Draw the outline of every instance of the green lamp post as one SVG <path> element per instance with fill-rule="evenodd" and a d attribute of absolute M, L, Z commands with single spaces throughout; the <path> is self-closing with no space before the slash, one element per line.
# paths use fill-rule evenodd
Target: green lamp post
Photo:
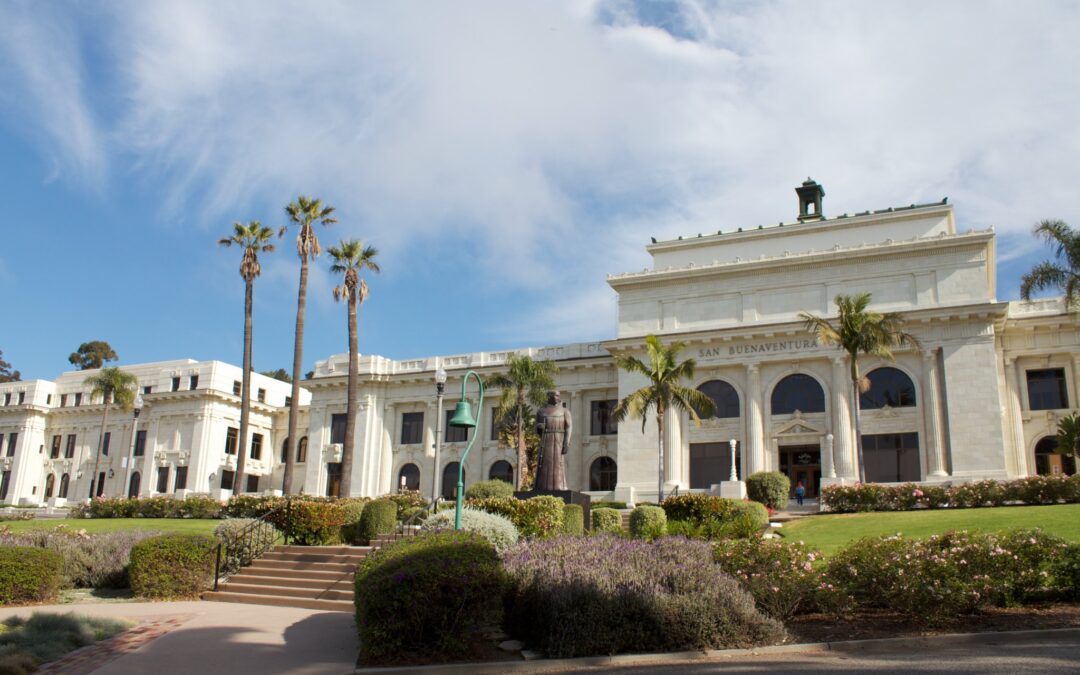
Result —
<path fill-rule="evenodd" d="M 469 370 L 463 378 L 461 392 L 461 399 L 456 405 L 454 414 L 449 422 L 449 426 L 463 428 L 475 428 L 477 424 L 476 420 L 472 414 L 469 402 L 466 398 L 466 385 L 470 375 L 476 378 L 479 388 L 478 410 L 482 410 L 484 394 L 484 385 L 482 380 L 474 371 Z M 463 501 L 464 481 L 464 469 L 466 459 L 476 438 L 477 434 L 473 433 L 459 461 L 459 473 L 456 493 L 455 516 L 455 530 L 461 530 L 461 517 Z"/>

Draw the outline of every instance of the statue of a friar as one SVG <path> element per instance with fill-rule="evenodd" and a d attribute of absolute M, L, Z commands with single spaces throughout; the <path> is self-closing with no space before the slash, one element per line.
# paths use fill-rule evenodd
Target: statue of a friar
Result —
<path fill-rule="evenodd" d="M 567 490 L 564 456 L 569 449 L 572 429 L 571 412 L 562 406 L 559 392 L 549 392 L 547 404 L 538 411 L 536 430 L 540 438 L 538 466 L 534 489 L 541 490 Z"/>

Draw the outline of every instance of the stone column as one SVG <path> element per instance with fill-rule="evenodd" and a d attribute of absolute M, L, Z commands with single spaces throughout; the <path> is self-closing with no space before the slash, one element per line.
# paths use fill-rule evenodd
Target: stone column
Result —
<path fill-rule="evenodd" d="M 849 393 L 851 385 L 846 358 L 833 356 L 833 421 L 834 447 L 837 477 L 851 479 L 856 478 L 855 465 L 856 461 Z"/>
<path fill-rule="evenodd" d="M 679 485 L 684 488 L 686 485 L 681 485 L 682 465 L 682 451 L 680 421 L 682 415 L 674 409 L 668 409 L 665 418 L 665 492 L 670 485 Z"/>
<path fill-rule="evenodd" d="M 570 391 L 570 409 L 573 426 L 569 451 L 565 459 L 566 476 L 568 487 L 573 490 L 584 490 L 588 488 L 587 481 L 587 470 L 584 465 L 584 440 L 590 432 L 590 422 L 589 415 L 584 406 L 585 393 L 579 390 Z"/>
<path fill-rule="evenodd" d="M 394 435 L 397 431 L 396 404 L 391 402 L 385 402 L 383 409 L 383 422 L 384 434 L 376 456 L 372 458 L 372 472 L 371 476 L 374 489 L 372 495 L 388 494 L 391 490 L 391 485 L 397 477 L 392 475 L 394 462 L 393 455 Z"/>
<path fill-rule="evenodd" d="M 833 462 L 833 456 L 834 434 L 824 434 L 820 440 L 820 454 L 821 470 L 823 478 L 835 478 L 836 474 Z"/>
<path fill-rule="evenodd" d="M 944 453 L 944 445 L 941 433 L 941 421 L 937 359 L 937 348 L 930 348 L 922 354 L 923 368 L 923 405 L 927 467 L 927 477 L 932 478 L 948 477 Z"/>
<path fill-rule="evenodd" d="M 1020 372 L 1013 357 L 1005 357 L 1005 387 L 1006 385 L 1010 425 L 1012 429 L 1011 440 L 1014 450 L 1018 472 L 1022 475 L 1027 475 L 1031 472 L 1028 465 L 1025 439 L 1023 431 L 1023 413 L 1022 413 Z"/>
<path fill-rule="evenodd" d="M 754 363 L 746 365 L 747 375 L 747 417 L 746 476 L 762 470 L 765 465 L 765 447 L 764 443 L 762 391 L 759 364 Z"/>

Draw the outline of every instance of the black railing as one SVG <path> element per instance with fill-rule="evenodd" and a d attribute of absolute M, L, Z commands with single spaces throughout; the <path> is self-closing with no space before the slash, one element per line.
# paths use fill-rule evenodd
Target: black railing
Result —
<path fill-rule="evenodd" d="M 285 546 L 289 543 L 291 532 L 291 499 L 286 499 L 284 503 L 269 510 L 218 544 L 215 562 L 214 581 L 214 591 L 218 590 L 219 581 L 223 573 L 231 575 L 268 551 L 274 546 L 279 535 L 279 522 Z"/>

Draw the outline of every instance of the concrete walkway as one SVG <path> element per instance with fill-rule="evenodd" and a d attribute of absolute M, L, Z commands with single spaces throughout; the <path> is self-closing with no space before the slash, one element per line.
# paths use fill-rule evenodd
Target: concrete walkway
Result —
<path fill-rule="evenodd" d="M 34 612 L 67 613 L 140 621 L 155 618 L 182 617 L 186 620 L 178 627 L 93 671 L 96 675 L 156 675 L 225 673 L 229 675 L 280 673 L 345 675 L 354 671 L 358 648 L 354 619 L 349 613 L 239 604 L 191 601 L 187 602 L 73 604 L 0 609 L 0 620 L 13 615 L 28 616 Z"/>

